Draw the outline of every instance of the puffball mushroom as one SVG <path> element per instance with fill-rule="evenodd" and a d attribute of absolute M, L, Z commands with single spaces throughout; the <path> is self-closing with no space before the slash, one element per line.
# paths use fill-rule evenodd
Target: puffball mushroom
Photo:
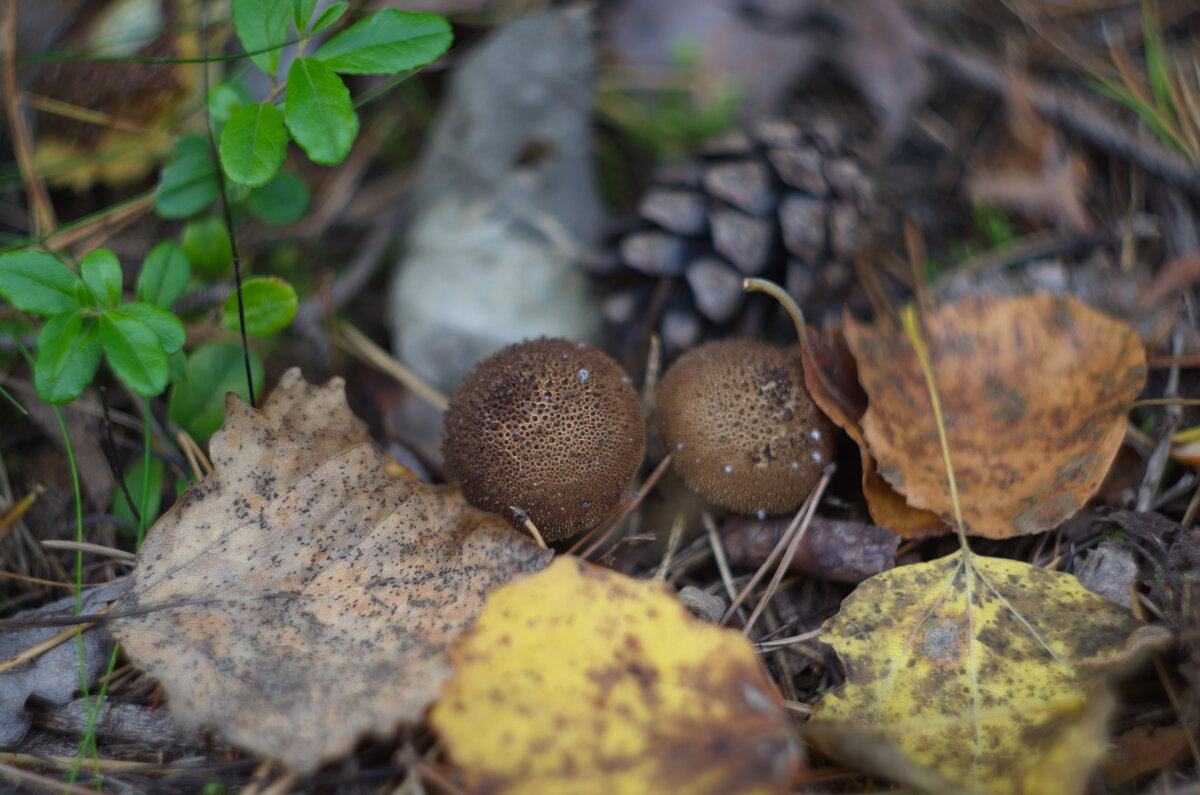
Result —
<path fill-rule="evenodd" d="M 458 481 L 467 500 L 476 507 L 502 515 L 520 529 L 520 511 L 527 515 L 547 541 L 561 540 L 594 526 L 613 508 L 632 482 L 644 458 L 645 426 L 640 399 L 625 371 L 611 358 L 590 344 L 562 339 L 543 338 L 507 346 L 478 364 L 457 387 L 445 418 L 443 451 L 448 477 Z"/>
<path fill-rule="evenodd" d="M 710 342 L 686 352 L 668 369 L 659 386 L 654 417 L 657 429 L 673 460 L 673 465 L 685 483 L 712 505 L 742 514 L 765 516 L 794 511 L 813 488 L 833 453 L 833 426 L 815 405 L 806 389 L 801 363 L 784 351 L 748 338 Z"/>

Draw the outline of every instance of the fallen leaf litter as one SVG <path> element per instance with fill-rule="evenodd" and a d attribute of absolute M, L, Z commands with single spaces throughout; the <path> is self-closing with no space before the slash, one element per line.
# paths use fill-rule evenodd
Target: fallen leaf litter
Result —
<path fill-rule="evenodd" d="M 425 484 L 410 475 L 389 475 L 389 460 L 346 406 L 341 378 L 312 387 L 293 368 L 257 411 L 231 395 L 224 428 L 211 440 L 214 473 L 188 491 L 148 534 L 127 591 L 114 606 L 114 612 L 163 608 L 117 621 L 112 630 L 133 662 L 163 683 L 173 713 L 190 725 L 210 725 L 235 744 L 279 760 L 303 775 L 349 752 L 364 735 L 390 736 L 400 722 L 418 723 L 450 673 L 447 647 L 475 618 L 492 587 L 544 567 L 549 555 L 497 517 L 469 507 L 456 488 Z"/>

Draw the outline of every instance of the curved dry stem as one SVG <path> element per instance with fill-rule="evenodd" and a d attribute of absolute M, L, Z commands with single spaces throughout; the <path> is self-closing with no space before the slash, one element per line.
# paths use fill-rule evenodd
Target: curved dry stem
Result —
<path fill-rule="evenodd" d="M 789 293 L 776 283 L 766 279 L 751 277 L 743 280 L 742 286 L 744 291 L 751 292 L 762 292 L 772 296 L 783 306 L 791 318 L 796 329 L 799 341 L 806 351 L 808 348 L 808 343 L 806 322 L 802 311 Z"/>

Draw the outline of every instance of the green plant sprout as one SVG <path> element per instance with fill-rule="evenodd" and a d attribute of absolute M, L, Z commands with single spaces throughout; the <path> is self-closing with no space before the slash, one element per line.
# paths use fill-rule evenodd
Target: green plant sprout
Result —
<path fill-rule="evenodd" d="M 280 173 L 289 140 L 294 140 L 313 161 L 324 166 L 338 164 L 347 156 L 360 128 L 351 95 L 340 75 L 396 75 L 426 66 L 445 53 L 453 40 L 449 23 L 439 15 L 382 9 L 330 38 L 311 55 L 304 54 L 312 37 L 335 25 L 349 7 L 344 1 L 333 4 L 314 19 L 315 0 L 233 0 L 232 7 L 235 32 L 253 63 L 271 80 L 272 88 L 264 100 L 256 103 L 237 84 L 220 84 L 209 93 L 208 106 L 214 125 L 219 129 L 219 160 L 225 175 L 235 184 L 251 188 L 267 187 Z M 155 208 L 163 217 L 182 218 L 198 213 L 217 196 L 218 185 L 206 142 L 201 138 L 182 138 L 161 178 Z M 285 83 L 278 82 L 282 48 L 289 43 L 289 31 L 292 24 L 299 33 L 298 53 L 288 69 Z"/>
<path fill-rule="evenodd" d="M 176 242 L 164 241 L 149 252 L 137 278 L 135 301 L 122 301 L 121 268 L 115 256 L 104 248 L 91 253 L 81 262 L 80 275 L 48 253 L 27 250 L 0 255 L 0 296 L 19 309 L 48 319 L 38 334 L 33 360 L 34 380 L 39 397 L 56 405 L 77 399 L 91 383 L 102 359 L 106 359 L 113 374 L 133 391 L 146 398 L 160 395 L 169 383 L 174 384 L 169 402 L 168 415 L 200 442 L 206 441 L 222 422 L 225 393 L 233 391 L 248 399 L 241 347 L 230 342 L 209 342 L 184 356 L 185 328 L 171 310 L 189 283 L 191 269 L 186 250 Z M 299 302 L 292 286 L 274 277 L 255 277 L 243 282 L 248 336 L 261 337 L 275 334 L 291 323 Z M 264 365 L 258 353 L 250 350 L 250 364 L 256 386 L 264 381 Z M 222 315 L 222 326 L 236 331 L 237 315 L 231 295 Z"/>
<path fill-rule="evenodd" d="M 166 308 L 146 300 L 122 301 L 122 269 L 114 253 L 100 248 L 84 257 L 78 274 L 49 253 L 25 250 L 0 256 L 0 295 L 22 311 L 47 318 L 37 337 L 37 348 L 34 363 L 34 382 L 39 397 L 53 404 L 67 403 L 78 397 L 91 382 L 104 357 L 115 375 L 133 391 L 144 397 L 159 395 L 166 387 L 170 370 L 168 358 L 179 353 L 186 338 L 182 322 Z M 168 280 L 154 271 L 171 264 L 159 258 L 148 258 L 150 279 L 159 286 L 157 298 L 162 298 L 161 284 Z"/>
<path fill-rule="evenodd" d="M 192 135 L 179 138 L 159 180 L 153 205 L 161 218 L 187 220 L 180 244 L 164 241 L 149 254 L 138 276 L 136 301 L 122 300 L 122 269 L 111 251 L 96 250 L 84 258 L 77 271 L 56 254 L 30 249 L 0 255 L 0 295 L 19 309 L 44 318 L 33 357 L 35 386 L 40 397 L 54 404 L 67 403 L 81 395 L 93 379 L 103 358 L 118 379 L 143 398 L 159 395 L 174 381 L 170 415 L 202 441 L 212 434 L 213 389 L 235 386 L 214 373 L 226 374 L 234 345 L 211 344 L 185 357 L 183 324 L 171 309 L 195 274 L 203 280 L 223 276 L 232 261 L 231 231 L 219 214 L 206 213 L 222 191 L 208 139 Z M 331 165 L 343 161 L 359 131 L 359 122 L 342 75 L 397 75 L 422 67 L 444 54 L 453 39 L 448 22 L 440 16 L 383 9 L 335 34 L 312 54 L 305 54 L 312 37 L 338 24 L 349 5 L 337 2 L 315 16 L 315 0 L 232 0 L 233 26 L 251 62 L 269 77 L 272 87 L 266 99 L 257 103 L 239 82 L 220 83 L 210 91 L 206 102 L 231 203 L 270 224 L 294 223 L 308 210 L 309 193 L 302 179 L 281 169 L 288 142 L 293 140 L 317 163 Z M 261 337 L 278 333 L 292 321 L 299 303 L 295 289 L 281 278 L 256 276 L 241 283 L 246 336 Z M 282 53 L 294 25 L 299 50 L 283 81 L 278 80 Z M 236 295 L 223 308 L 221 321 L 226 330 L 240 330 Z M 262 360 L 250 350 L 252 380 L 261 380 Z"/>

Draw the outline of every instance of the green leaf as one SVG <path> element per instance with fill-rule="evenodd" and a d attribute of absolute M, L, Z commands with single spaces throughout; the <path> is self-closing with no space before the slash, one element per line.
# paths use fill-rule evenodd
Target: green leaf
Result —
<path fill-rule="evenodd" d="M 290 133 L 314 162 L 324 165 L 333 165 L 342 161 L 348 153 L 358 132 L 359 121 L 353 109 L 348 90 L 340 78 L 325 64 L 312 58 L 297 58 L 289 69 L 285 114 L 285 120 Z"/>
<path fill-rule="evenodd" d="M 224 417 L 225 395 L 232 390 L 248 401 L 245 365 L 241 346 L 226 342 L 211 342 L 198 347 L 188 359 L 186 379 L 173 388 L 169 402 L 169 416 L 171 420 L 183 426 L 196 441 L 202 444 L 221 426 Z M 264 378 L 264 367 L 261 359 L 255 351 L 249 353 L 252 377 L 254 381 L 256 393 L 260 395 Z"/>
<path fill-rule="evenodd" d="M 183 238 L 183 247 L 192 265 L 208 277 L 218 277 L 229 271 L 232 265 L 232 248 L 226 227 L 222 218 L 216 215 L 207 215 L 190 221 L 184 229 Z"/>
<path fill-rule="evenodd" d="M 260 186 L 266 184 L 279 170 L 284 160 L 288 136 L 282 113 L 270 102 L 243 106 L 234 110 L 220 140 L 220 157 L 226 174 L 235 182 L 249 186 Z"/>
<path fill-rule="evenodd" d="M 101 345 L 95 320 L 77 309 L 54 316 L 49 320 L 38 335 L 34 374 L 36 391 L 43 400 L 55 404 L 67 403 L 80 396 L 93 379 L 101 358 Z"/>
<path fill-rule="evenodd" d="M 232 9 L 235 30 L 245 50 L 249 53 L 257 53 L 250 56 L 253 62 L 269 77 L 274 79 L 280 59 L 281 48 L 287 40 L 291 0 L 233 0 Z"/>
<path fill-rule="evenodd" d="M 99 306 L 107 309 L 115 307 L 120 301 L 123 277 L 120 264 L 114 253 L 106 249 L 98 249 L 85 256 L 81 263 L 81 276 Z"/>
<path fill-rule="evenodd" d="M 169 311 L 149 303 L 141 302 L 124 303 L 117 309 L 121 314 L 136 318 L 154 331 L 165 354 L 171 355 L 180 351 L 186 339 L 186 331 L 181 321 Z"/>
<path fill-rule="evenodd" d="M 183 293 L 190 277 L 191 266 L 190 259 L 183 248 L 172 241 L 163 241 L 152 249 L 143 264 L 137 280 L 136 293 L 138 300 L 148 302 L 169 310 Z"/>
<path fill-rule="evenodd" d="M 187 357 L 181 349 L 168 356 L 169 378 L 170 382 L 174 384 L 180 383 L 186 378 L 187 368 Z"/>
<path fill-rule="evenodd" d="M 311 196 L 308 186 L 302 178 L 291 172 L 285 171 L 280 173 L 266 185 L 252 190 L 247 198 L 247 206 L 252 213 L 264 222 L 275 225 L 283 225 L 293 223 L 303 217 L 308 208 Z"/>
<path fill-rule="evenodd" d="M 29 250 L 0 255 L 0 295 L 22 311 L 45 316 L 52 316 L 80 307 L 75 290 L 81 284 L 80 277 L 69 267 L 48 253 Z"/>
<path fill-rule="evenodd" d="M 209 92 L 206 102 L 210 118 L 217 133 L 228 123 L 230 117 L 235 109 L 253 102 L 253 98 L 245 86 L 239 81 L 230 81 L 217 84 Z"/>
<path fill-rule="evenodd" d="M 144 504 L 146 509 L 145 526 L 151 525 L 157 517 L 160 510 L 164 478 L 164 468 L 162 460 L 158 458 L 150 458 L 149 479 L 146 499 L 143 499 L 143 484 L 145 480 L 144 460 L 139 458 L 123 473 L 123 480 L 135 505 L 140 513 Z M 137 520 L 126 499 L 124 490 L 118 488 L 115 492 L 112 509 L 112 514 L 136 526 Z"/>
<path fill-rule="evenodd" d="M 1171 78 L 1164 56 L 1164 49 L 1159 22 L 1150 3 L 1142 3 L 1141 18 L 1147 72 L 1157 107 L 1160 111 L 1169 113 L 1175 109 L 1170 88 Z"/>
<path fill-rule="evenodd" d="M 247 335 L 251 337 L 268 336 L 282 330 L 290 324 L 298 309 L 298 299 L 295 290 L 290 283 L 276 277 L 254 277 L 243 282 L 242 291 Z M 239 328 L 237 293 L 229 295 L 224 305 L 221 322 L 226 329 L 237 333 Z"/>
<path fill-rule="evenodd" d="M 317 51 L 314 57 L 326 63 L 336 72 L 351 74 L 393 74 L 414 69 L 429 64 L 447 51 L 453 38 L 449 23 L 443 17 L 433 14 L 405 12 L 394 9 L 384 9 L 370 16 L 335 36 Z"/>
<path fill-rule="evenodd" d="M 119 309 L 106 312 L 99 316 L 99 335 L 109 364 L 118 378 L 137 394 L 146 397 L 152 397 L 161 393 L 166 387 L 169 371 L 166 352 L 162 348 L 157 332 L 140 319 Z"/>
<path fill-rule="evenodd" d="M 315 9 L 316 0 L 290 0 L 291 4 L 293 21 L 297 31 L 304 31 Z"/>
<path fill-rule="evenodd" d="M 85 309 L 99 309 L 99 305 L 96 297 L 82 280 L 81 278 L 74 286 L 75 301 L 78 306 Z"/>
<path fill-rule="evenodd" d="M 154 204 L 157 214 L 164 219 L 181 219 L 190 217 L 206 209 L 218 195 L 218 186 L 215 169 L 208 141 L 201 136 L 185 136 L 178 141 L 172 154 L 163 170 L 157 190 Z"/>
<path fill-rule="evenodd" d="M 310 34 L 316 34 L 330 27 L 340 19 L 348 8 L 348 2 L 337 2 L 332 4 L 321 13 L 312 27 Z"/>

